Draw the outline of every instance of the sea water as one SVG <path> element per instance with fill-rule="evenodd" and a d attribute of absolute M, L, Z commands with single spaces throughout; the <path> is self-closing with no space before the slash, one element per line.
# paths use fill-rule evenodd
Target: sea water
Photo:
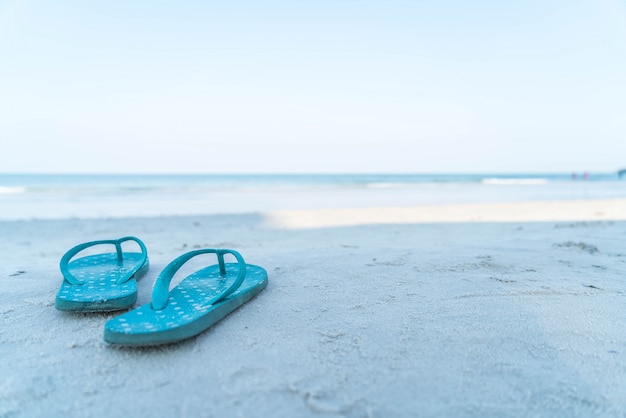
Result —
<path fill-rule="evenodd" d="M 484 174 L 246 174 L 142 175 L 132 174 L 90 175 L 68 174 L 0 174 L 0 220 L 41 219 L 93 218 L 263 212 L 276 210 L 381 207 L 444 204 L 626 198 L 626 180 L 621 180 L 615 173 L 585 174 Z"/>

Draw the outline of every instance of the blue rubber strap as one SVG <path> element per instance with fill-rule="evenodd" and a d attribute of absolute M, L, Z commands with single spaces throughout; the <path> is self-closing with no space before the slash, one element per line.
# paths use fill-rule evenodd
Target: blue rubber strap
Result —
<path fill-rule="evenodd" d="M 98 245 L 107 244 L 116 245 L 117 260 L 119 264 L 123 264 L 123 253 L 121 245 L 123 242 L 131 240 L 136 242 L 140 247 L 142 254 L 141 261 L 138 266 L 138 267 L 130 271 L 117 282 L 119 283 L 123 283 L 129 280 L 136 272 L 140 268 L 144 265 L 147 260 L 147 250 L 143 242 L 135 237 L 129 236 L 114 240 L 103 240 L 93 241 L 77 245 L 64 254 L 60 262 L 60 269 L 65 279 L 72 284 L 77 285 L 85 284 L 70 273 L 68 269 L 69 262 L 79 253 L 87 248 Z"/>
<path fill-rule="evenodd" d="M 233 292 L 240 286 L 244 279 L 246 274 L 246 265 L 242 256 L 236 251 L 228 249 L 202 249 L 186 253 L 177 258 L 165 267 L 156 280 L 153 288 L 152 297 L 152 308 L 155 310 L 162 310 L 167 306 L 169 295 L 169 286 L 172 279 L 176 272 L 187 262 L 191 259 L 201 254 L 209 254 L 213 253 L 217 255 L 219 265 L 220 275 L 225 276 L 226 272 L 224 257 L 225 254 L 232 254 L 237 260 L 239 267 L 239 272 L 237 277 L 231 286 L 211 300 L 207 302 L 208 306 L 214 304 L 225 298 Z"/>

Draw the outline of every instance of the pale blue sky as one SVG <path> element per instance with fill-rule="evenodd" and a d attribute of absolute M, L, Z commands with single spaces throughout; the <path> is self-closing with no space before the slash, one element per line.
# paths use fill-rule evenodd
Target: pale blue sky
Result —
<path fill-rule="evenodd" d="M 532 0 L 520 2 L 447 0 L 313 1 L 78 1 L 0 0 L 0 172 L 401 172 L 612 171 L 626 166 L 626 1 L 611 0 Z"/>

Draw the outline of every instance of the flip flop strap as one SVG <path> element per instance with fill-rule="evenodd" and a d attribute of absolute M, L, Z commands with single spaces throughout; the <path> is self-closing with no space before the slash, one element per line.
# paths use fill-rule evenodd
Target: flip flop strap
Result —
<path fill-rule="evenodd" d="M 87 248 L 97 245 L 106 244 L 114 244 L 116 249 L 118 265 L 123 263 L 123 253 L 121 245 L 123 242 L 133 240 L 140 246 L 142 256 L 137 267 L 126 273 L 118 282 L 120 284 L 129 280 L 145 263 L 147 259 L 147 250 L 143 242 L 135 237 L 129 236 L 114 240 L 100 240 L 83 243 L 76 246 L 69 250 L 62 258 L 60 262 L 60 269 L 65 279 L 72 284 L 77 285 L 81 285 L 85 283 L 77 278 L 69 271 L 68 266 L 69 262 L 79 253 Z"/>
<path fill-rule="evenodd" d="M 225 298 L 235 291 L 242 283 L 246 274 L 246 265 L 244 259 L 237 251 L 228 249 L 202 249 L 185 253 L 168 264 L 160 274 L 154 284 L 152 295 L 152 308 L 155 310 L 163 310 L 167 305 L 169 297 L 169 286 L 172 279 L 176 272 L 187 262 L 191 259 L 201 254 L 216 254 L 218 259 L 220 275 L 225 277 L 226 269 L 224 259 L 224 254 L 231 254 L 236 258 L 239 268 L 238 276 L 231 286 L 215 297 L 206 303 L 210 305 L 214 304 Z"/>

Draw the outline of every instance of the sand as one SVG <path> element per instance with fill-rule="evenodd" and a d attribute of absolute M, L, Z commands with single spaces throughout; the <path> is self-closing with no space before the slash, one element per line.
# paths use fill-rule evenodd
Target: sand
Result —
<path fill-rule="evenodd" d="M 626 200 L 555 202 L 273 212 L 253 214 L 140 218 L 0 221 L 0 359 L 0 417 L 96 417 L 105 416 L 160 417 L 386 417 L 433 416 L 561 417 L 626 416 L 626 305 L 624 272 L 626 265 Z M 140 281 L 138 304 L 149 303 L 152 283 L 162 267 L 179 254 L 198 247 L 227 247 L 239 250 L 248 262 L 264 266 L 269 271 L 269 285 L 263 293 L 202 335 L 170 346 L 139 349 L 112 348 L 102 341 L 103 323 L 116 314 L 70 314 L 57 311 L 52 304 L 61 279 L 57 263 L 65 251 L 79 242 L 130 235 L 139 236 L 148 247 L 152 270 Z"/>

